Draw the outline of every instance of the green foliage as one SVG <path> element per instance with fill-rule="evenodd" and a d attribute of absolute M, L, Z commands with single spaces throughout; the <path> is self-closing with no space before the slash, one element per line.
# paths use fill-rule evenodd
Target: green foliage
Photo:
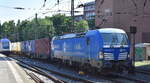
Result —
<path fill-rule="evenodd" d="M 27 20 L 23 20 L 23 21 L 18 20 L 18 21 L 15 25 L 14 21 L 5 22 L 1 25 L 0 26 L 1 33 L 0 34 L 1 39 L 2 37 L 6 37 L 10 39 L 12 41 L 19 41 L 32 40 L 46 37 L 50 37 L 50 38 L 56 35 L 61 35 L 67 33 L 71 33 L 71 30 L 74 30 L 74 32 L 83 32 L 88 30 L 89 29 L 88 24 L 88 22 L 84 20 L 82 20 L 78 22 L 75 23 L 74 28 L 74 29 L 71 27 L 72 23 L 71 18 L 67 16 L 61 14 L 57 14 L 51 17 L 49 17 L 33 19 L 31 21 Z"/>
<path fill-rule="evenodd" d="M 91 19 L 89 20 L 88 21 L 88 25 L 90 29 L 94 29 L 95 27 L 95 19 Z"/>
<path fill-rule="evenodd" d="M 76 27 L 74 28 L 76 28 L 76 32 L 83 32 L 89 30 L 88 22 L 86 20 L 82 20 L 76 23 Z"/>
<path fill-rule="evenodd" d="M 64 15 L 58 14 L 57 14 L 53 16 L 52 15 L 51 19 L 53 23 L 53 25 L 55 28 L 56 34 L 59 35 L 66 33 L 70 33 L 71 31 L 70 27 L 71 29 L 71 18 Z"/>
<path fill-rule="evenodd" d="M 14 31 L 16 29 L 14 21 L 8 21 L 10 22 L 5 22 L 2 24 L 1 31 L 2 32 L 1 35 L 3 37 L 8 37 L 9 35 L 9 39 L 14 40 L 13 37 L 16 35 Z"/>

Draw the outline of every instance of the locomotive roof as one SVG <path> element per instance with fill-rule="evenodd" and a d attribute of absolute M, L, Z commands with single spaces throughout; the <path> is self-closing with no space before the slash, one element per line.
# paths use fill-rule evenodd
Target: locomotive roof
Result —
<path fill-rule="evenodd" d="M 99 29 L 97 30 L 101 33 L 125 33 L 125 31 L 121 29 L 113 28 L 101 28 L 103 29 Z"/>
<path fill-rule="evenodd" d="M 74 33 L 70 34 L 66 34 L 60 37 L 65 38 L 71 38 L 76 36 L 76 34 L 72 34 Z"/>
<path fill-rule="evenodd" d="M 86 34 L 84 33 L 73 33 L 69 34 L 67 34 L 60 36 L 56 36 L 52 38 L 54 39 L 60 39 L 69 38 L 80 37 Z"/>
<path fill-rule="evenodd" d="M 4 39 L 0 39 L 0 42 L 10 42 L 10 40 L 6 38 L 2 38 Z"/>
<path fill-rule="evenodd" d="M 125 33 L 125 31 L 121 29 L 113 28 L 103 28 L 101 29 L 96 29 L 101 33 Z M 58 39 L 71 38 L 84 36 L 86 33 L 86 32 L 82 33 L 75 33 L 67 34 L 60 36 L 55 36 L 54 39 Z"/>

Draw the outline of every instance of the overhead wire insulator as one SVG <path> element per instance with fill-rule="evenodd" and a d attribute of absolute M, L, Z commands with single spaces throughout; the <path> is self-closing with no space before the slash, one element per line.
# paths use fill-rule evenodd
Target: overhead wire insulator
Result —
<path fill-rule="evenodd" d="M 59 0 L 57 0 L 58 8 L 58 13 L 59 11 Z"/>
<path fill-rule="evenodd" d="M 57 0 L 57 4 L 59 4 L 59 0 Z"/>
<path fill-rule="evenodd" d="M 84 7 L 84 4 L 81 4 L 76 7 L 78 8 Z"/>
<path fill-rule="evenodd" d="M 19 7 L 14 7 L 14 9 L 25 10 L 25 8 Z"/>
<path fill-rule="evenodd" d="M 44 0 L 43 7 L 45 7 L 46 0 Z"/>

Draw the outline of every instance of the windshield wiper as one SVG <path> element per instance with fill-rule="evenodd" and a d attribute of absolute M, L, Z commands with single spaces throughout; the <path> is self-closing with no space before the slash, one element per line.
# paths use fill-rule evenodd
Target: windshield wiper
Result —
<path fill-rule="evenodd" d="M 115 44 L 115 40 L 116 41 L 114 36 L 112 36 L 112 40 L 110 45 L 110 49 L 111 48 L 115 47 L 112 45 Z"/>
<path fill-rule="evenodd" d="M 121 44 L 120 48 L 124 48 L 123 40 L 122 42 L 121 40 Z"/>
<path fill-rule="evenodd" d="M 119 46 L 123 48 L 125 44 L 125 40 L 123 35 L 123 38 L 121 42 L 121 46 Z"/>

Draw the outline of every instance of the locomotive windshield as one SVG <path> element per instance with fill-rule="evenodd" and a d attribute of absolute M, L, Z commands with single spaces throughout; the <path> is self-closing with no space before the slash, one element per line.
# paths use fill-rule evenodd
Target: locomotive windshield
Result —
<path fill-rule="evenodd" d="M 4 49 L 8 49 L 9 47 L 9 42 L 2 42 L 3 47 Z"/>
<path fill-rule="evenodd" d="M 128 43 L 127 39 L 127 35 L 124 33 L 101 33 L 101 37 L 102 35 L 104 45 L 127 45 Z"/>

